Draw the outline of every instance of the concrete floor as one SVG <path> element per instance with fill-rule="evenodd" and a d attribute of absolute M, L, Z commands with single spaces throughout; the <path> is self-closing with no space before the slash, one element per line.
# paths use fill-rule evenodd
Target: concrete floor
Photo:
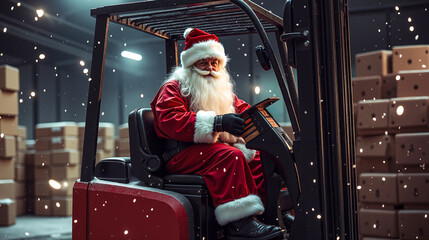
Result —
<path fill-rule="evenodd" d="M 72 217 L 50 217 L 44 216 L 24 215 L 17 217 L 15 225 L 7 226 L 8 227 L 0 226 L 0 240 L 30 240 L 28 239 L 35 240 L 60 240 L 58 239 L 67 240 L 71 240 L 72 226 Z"/>

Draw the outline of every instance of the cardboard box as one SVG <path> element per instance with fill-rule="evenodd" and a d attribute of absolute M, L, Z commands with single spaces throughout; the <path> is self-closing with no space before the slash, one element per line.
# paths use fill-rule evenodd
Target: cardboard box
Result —
<path fill-rule="evenodd" d="M 19 151 L 25 151 L 27 148 L 26 142 L 23 138 L 19 137 L 16 137 L 16 150 Z"/>
<path fill-rule="evenodd" d="M 381 135 L 377 136 L 358 137 L 356 143 L 356 156 L 362 158 L 384 158 L 382 159 L 393 158 L 395 155 L 395 140 L 394 136 L 390 135 Z"/>
<path fill-rule="evenodd" d="M 19 91 L 20 87 L 19 69 L 8 65 L 1 65 L 0 68 L 0 89 L 4 90 L 13 91 Z"/>
<path fill-rule="evenodd" d="M 130 152 L 128 151 L 119 151 L 117 154 L 118 156 L 123 157 L 130 157 Z"/>
<path fill-rule="evenodd" d="M 72 214 L 72 197 L 52 197 L 51 200 L 51 205 L 53 210 L 52 215 L 57 216 L 71 216 Z"/>
<path fill-rule="evenodd" d="M 36 152 L 34 155 L 34 166 L 39 167 L 43 167 L 50 166 L 52 163 L 52 152 L 50 151 L 36 151 Z"/>
<path fill-rule="evenodd" d="M 11 92 L 3 90 L 0 90 L 0 102 L 3 104 L 0 104 L 0 115 L 10 116 L 14 116 L 18 115 L 18 97 L 17 92 Z"/>
<path fill-rule="evenodd" d="M 51 169 L 48 167 L 35 167 L 34 170 L 34 180 L 38 180 L 47 179 L 51 178 L 52 172 L 51 174 Z"/>
<path fill-rule="evenodd" d="M 13 179 L 3 179 L 5 180 L 0 180 L 0 199 L 7 198 L 12 198 L 12 200 L 15 196 L 15 183 Z"/>
<path fill-rule="evenodd" d="M 34 213 L 35 215 L 50 216 L 52 211 L 51 207 L 50 200 L 49 198 L 43 198 L 39 197 L 34 200 Z"/>
<path fill-rule="evenodd" d="M 115 155 L 115 154 L 114 150 L 107 150 L 109 151 L 104 150 L 104 157 L 107 158 L 114 157 Z"/>
<path fill-rule="evenodd" d="M 44 167 L 37 167 L 29 165 L 27 165 L 27 167 L 26 176 L 27 180 L 49 180 L 51 177 L 51 172 L 50 168 L 46 166 Z"/>
<path fill-rule="evenodd" d="M 395 136 L 396 145 L 395 150 L 396 148 L 396 163 L 403 165 L 412 165 L 429 164 L 429 131 L 424 133 L 402 133 Z"/>
<path fill-rule="evenodd" d="M 30 183 L 32 188 L 35 188 L 33 192 L 35 196 L 40 197 L 61 196 L 72 196 L 73 191 L 73 187 L 74 181 L 71 181 L 66 179 L 62 180 L 56 179 L 51 179 L 47 180 L 37 180 L 33 182 Z"/>
<path fill-rule="evenodd" d="M 19 125 L 18 128 L 18 137 L 19 137 L 25 141 L 27 137 L 27 130 L 26 126 Z"/>
<path fill-rule="evenodd" d="M 114 139 L 112 138 L 103 138 L 99 137 L 97 140 L 97 149 L 101 149 L 105 150 L 110 151 L 114 150 Z"/>
<path fill-rule="evenodd" d="M 4 137 L 0 137 L 0 158 L 11 158 L 15 157 L 16 153 L 16 142 L 15 137 L 11 136 L 2 136 Z"/>
<path fill-rule="evenodd" d="M 385 238 L 378 238 L 368 237 L 359 238 L 362 240 L 398 240 L 400 239 Z"/>
<path fill-rule="evenodd" d="M 50 150 L 51 148 L 51 138 L 49 137 L 39 137 L 35 139 L 35 149 L 39 151 L 43 151 Z"/>
<path fill-rule="evenodd" d="M 25 154 L 25 164 L 27 165 L 34 166 L 35 158 L 36 151 L 34 150 L 28 150 Z"/>
<path fill-rule="evenodd" d="M 16 164 L 25 164 L 26 152 L 21 150 L 18 150 L 17 153 L 15 161 Z"/>
<path fill-rule="evenodd" d="M 359 179 L 359 186 L 362 188 L 358 190 L 359 196 L 359 202 L 369 202 L 393 204 L 397 204 L 398 202 L 397 173 L 361 173 Z"/>
<path fill-rule="evenodd" d="M 21 197 L 25 197 L 26 195 L 26 183 L 21 181 L 16 181 L 15 184 L 15 197 L 14 197 L 15 199 Z"/>
<path fill-rule="evenodd" d="M 429 70 L 418 70 L 414 71 L 402 71 L 397 74 L 398 81 L 397 82 L 398 86 L 397 91 L 397 96 L 400 97 L 423 96 L 429 96 Z"/>
<path fill-rule="evenodd" d="M 395 98 L 391 99 L 389 106 L 389 126 L 390 130 L 399 133 L 406 132 L 429 131 L 429 97 L 409 97 L 405 98 Z"/>
<path fill-rule="evenodd" d="M 4 135 L 13 136 L 17 136 L 18 134 L 18 118 L 15 116 L 0 116 L 0 132 L 4 134 Z"/>
<path fill-rule="evenodd" d="M 51 195 L 54 196 L 72 196 L 73 192 L 73 190 L 74 180 L 71 181 L 66 179 L 62 180 L 54 179 L 56 180 L 49 180 L 51 181 L 55 181 L 55 184 L 50 185 L 52 186 L 56 186 L 51 188 Z"/>
<path fill-rule="evenodd" d="M 78 138 L 76 137 L 52 137 L 51 142 L 51 148 L 54 149 L 78 149 Z"/>
<path fill-rule="evenodd" d="M 130 149 L 129 140 L 128 138 L 119 138 L 118 141 L 118 150 L 121 151 L 125 151 L 129 152 Z"/>
<path fill-rule="evenodd" d="M 106 158 L 104 151 L 100 149 L 97 149 L 96 158 L 96 164 L 102 160 Z"/>
<path fill-rule="evenodd" d="M 115 137 L 115 128 L 113 123 L 104 122 L 100 122 L 99 125 L 98 133 L 98 137 L 113 138 Z M 85 129 L 85 122 L 80 122 L 77 124 L 79 128 L 79 137 L 83 138 L 84 137 Z"/>
<path fill-rule="evenodd" d="M 79 163 L 80 162 L 80 158 L 79 151 L 74 149 L 63 149 L 61 150 L 56 150 L 52 151 L 52 163 L 55 165 L 74 165 Z"/>
<path fill-rule="evenodd" d="M 15 199 L 16 203 L 16 215 L 18 216 L 23 215 L 27 213 L 27 202 L 26 198 L 17 198 Z"/>
<path fill-rule="evenodd" d="M 363 209 L 362 207 L 359 211 L 359 231 L 361 235 L 366 236 L 382 237 L 391 238 L 398 238 L 398 225 L 397 210 L 389 210 L 367 209 Z"/>
<path fill-rule="evenodd" d="M 36 125 L 35 134 L 36 137 L 55 137 L 60 136 L 58 137 L 71 136 L 77 136 L 78 134 L 78 127 L 76 123 L 74 122 L 57 122 L 53 123 L 41 123 Z"/>
<path fill-rule="evenodd" d="M 364 208 L 365 209 L 372 209 L 389 210 L 394 210 L 398 207 L 397 206 L 393 204 L 379 203 L 367 203 L 357 202 L 357 208 L 360 209 Z"/>
<path fill-rule="evenodd" d="M 405 173 L 407 174 L 400 173 L 397 178 L 398 182 L 398 187 L 399 203 L 429 203 L 429 193 L 428 189 L 429 183 L 429 173 Z"/>
<path fill-rule="evenodd" d="M 385 99 L 397 97 L 397 85 L 396 74 L 389 74 L 382 76 L 381 95 L 383 99 Z"/>
<path fill-rule="evenodd" d="M 399 235 L 401 239 L 429 239 L 429 210 L 398 210 Z"/>
<path fill-rule="evenodd" d="M 54 179 L 71 179 L 75 180 L 79 178 L 80 176 L 77 165 L 71 165 L 67 166 L 52 166 L 51 169 L 51 177 Z"/>
<path fill-rule="evenodd" d="M 25 181 L 26 179 L 26 173 L 25 171 L 26 169 L 24 164 L 15 164 L 15 180 L 18 181 Z"/>
<path fill-rule="evenodd" d="M 356 54 L 356 76 L 359 77 L 363 76 L 382 75 L 386 75 L 392 72 L 392 51 L 388 50 L 376 50 L 378 51 L 373 51 L 362 53 Z"/>
<path fill-rule="evenodd" d="M 9 226 L 16 223 L 16 204 L 14 200 L 9 198 L 5 198 L 7 199 L 0 199 L 0 226 Z"/>
<path fill-rule="evenodd" d="M 84 141 L 84 137 L 79 136 L 78 141 L 78 148 L 79 150 L 83 150 Z"/>
<path fill-rule="evenodd" d="M 378 173 L 386 173 L 390 172 L 392 160 L 379 158 L 363 158 L 357 157 L 356 160 L 356 172 L 358 175 L 362 173 L 373 173 L 371 172 Z"/>
<path fill-rule="evenodd" d="M 129 134 L 128 123 L 123 123 L 125 124 L 121 124 L 119 127 L 119 138 L 125 138 L 129 139 Z"/>
<path fill-rule="evenodd" d="M 381 81 L 381 76 L 379 75 L 375 75 L 373 76 L 357 77 L 352 79 L 353 93 L 353 102 L 357 102 L 361 100 L 370 100 L 381 99 L 382 97 L 381 85 L 382 85 Z"/>
<path fill-rule="evenodd" d="M 420 165 L 400 165 L 396 164 L 396 168 L 391 170 L 391 172 L 404 173 L 427 173 L 429 172 L 429 168 L 424 164 Z"/>
<path fill-rule="evenodd" d="M 389 107 L 389 100 L 385 99 L 381 99 L 383 100 L 358 101 L 357 124 L 357 130 L 358 134 L 363 135 L 381 135 L 388 131 Z"/>
<path fill-rule="evenodd" d="M 51 195 L 51 190 L 52 188 L 49 183 L 50 180 L 45 179 L 43 180 L 37 180 L 31 183 L 34 184 L 34 195 L 38 197 L 50 197 Z"/>
<path fill-rule="evenodd" d="M 429 45 L 410 45 L 408 46 L 397 46 L 392 48 L 393 54 L 392 64 L 393 66 L 393 72 L 396 73 L 406 70 L 426 70 L 429 66 L 429 55 L 428 53 L 429 49 Z"/>
<path fill-rule="evenodd" d="M 14 179 L 15 177 L 15 173 L 14 168 L 15 162 L 13 158 L 11 159 L 4 159 L 0 158 L 0 179 Z"/>
<path fill-rule="evenodd" d="M 98 136 L 101 137 L 107 138 L 114 139 L 115 135 L 115 127 L 113 123 L 112 123 L 103 122 L 99 123 L 99 131 Z"/>

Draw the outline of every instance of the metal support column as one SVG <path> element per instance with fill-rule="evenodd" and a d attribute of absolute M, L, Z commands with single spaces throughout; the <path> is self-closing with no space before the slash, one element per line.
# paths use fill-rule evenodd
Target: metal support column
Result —
<path fill-rule="evenodd" d="M 93 51 L 91 69 L 91 79 L 89 88 L 86 119 L 83 152 L 81 175 L 81 181 L 86 182 L 91 181 L 94 177 L 98 130 L 98 124 L 100 112 L 101 96 L 102 86 L 103 82 L 104 66 L 106 51 L 108 30 L 109 18 L 107 15 L 98 15 L 96 21 Z"/>
<path fill-rule="evenodd" d="M 296 0 L 292 2 L 293 20 L 291 24 L 293 32 L 308 32 L 308 38 L 304 41 L 295 41 L 295 52 L 299 86 L 304 86 L 299 88 L 299 117 L 301 125 L 302 135 L 301 141 L 294 141 L 294 151 L 301 176 L 303 189 L 309 189 L 302 198 L 303 209 L 308 215 L 304 222 L 305 228 L 304 233 L 299 233 L 291 239 L 358 239 L 357 228 L 355 178 L 353 166 L 354 162 L 354 141 L 351 90 L 351 74 L 347 0 L 336 1 L 332 0 Z"/>
<path fill-rule="evenodd" d="M 167 73 L 170 73 L 174 67 L 177 67 L 179 63 L 178 60 L 178 53 L 177 40 L 173 39 L 167 39 L 165 40 L 166 60 L 166 69 Z"/>

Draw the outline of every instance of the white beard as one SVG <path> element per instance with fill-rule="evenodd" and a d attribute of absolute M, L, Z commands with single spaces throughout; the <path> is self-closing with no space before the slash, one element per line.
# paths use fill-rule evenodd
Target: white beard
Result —
<path fill-rule="evenodd" d="M 224 67 L 221 67 L 219 71 L 214 73 L 210 76 L 203 76 L 204 71 L 199 71 L 189 68 L 183 68 L 179 67 L 174 70 L 169 79 L 170 80 L 178 80 L 180 84 L 181 94 L 185 97 L 190 97 L 191 102 L 190 105 L 190 110 L 196 112 L 200 110 L 209 111 L 214 111 L 217 115 L 235 112 L 234 103 L 233 86 L 228 73 Z"/>

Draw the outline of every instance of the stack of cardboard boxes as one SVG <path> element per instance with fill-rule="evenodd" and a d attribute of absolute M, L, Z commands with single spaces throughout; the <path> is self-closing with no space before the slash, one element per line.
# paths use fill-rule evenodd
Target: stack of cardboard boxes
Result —
<path fill-rule="evenodd" d="M 99 125 L 97 143 L 96 164 L 103 159 L 115 156 L 115 128 L 113 123 L 101 122 Z M 83 150 L 84 141 L 85 127 L 85 122 L 80 122 L 82 123 L 78 123 L 79 129 L 79 149 L 81 153 Z"/>
<path fill-rule="evenodd" d="M 34 205 L 28 208 L 34 209 L 34 215 L 64 216 L 68 216 L 72 214 L 72 190 L 74 183 L 79 177 L 80 170 L 78 144 L 78 125 L 74 122 L 58 122 L 56 123 L 44 123 L 36 125 L 35 134 L 35 149 L 34 156 L 27 158 L 27 175 L 29 192 L 33 193 L 29 202 Z"/>
<path fill-rule="evenodd" d="M 0 68 L 0 225 L 10 225 L 15 223 L 16 219 L 15 180 L 14 182 L 15 174 L 16 142 L 16 138 L 18 135 L 18 96 L 17 92 L 19 89 L 19 70 L 13 67 L 5 65 L 1 65 Z"/>
<path fill-rule="evenodd" d="M 356 76 L 353 80 L 353 95 L 357 135 L 356 147 L 357 155 L 356 167 L 358 178 L 359 231 L 362 239 L 428 239 L 429 231 L 429 170 L 429 111 L 429 45 L 394 47 L 391 52 L 386 50 L 363 53 L 356 55 Z"/>
<path fill-rule="evenodd" d="M 16 212 L 17 216 L 27 213 L 26 188 L 27 190 L 26 183 L 26 177 L 25 156 L 27 147 L 26 143 L 27 133 L 27 129 L 23 126 L 18 126 L 18 135 L 16 139 L 16 148 L 17 154 L 16 152 L 15 171 L 15 184 L 16 188 L 15 192 L 16 208 Z"/>
<path fill-rule="evenodd" d="M 125 123 L 119 126 L 119 138 L 116 139 L 115 148 L 116 152 L 116 156 L 121 157 L 130 157 L 129 135 L 129 132 L 128 123 Z"/>

